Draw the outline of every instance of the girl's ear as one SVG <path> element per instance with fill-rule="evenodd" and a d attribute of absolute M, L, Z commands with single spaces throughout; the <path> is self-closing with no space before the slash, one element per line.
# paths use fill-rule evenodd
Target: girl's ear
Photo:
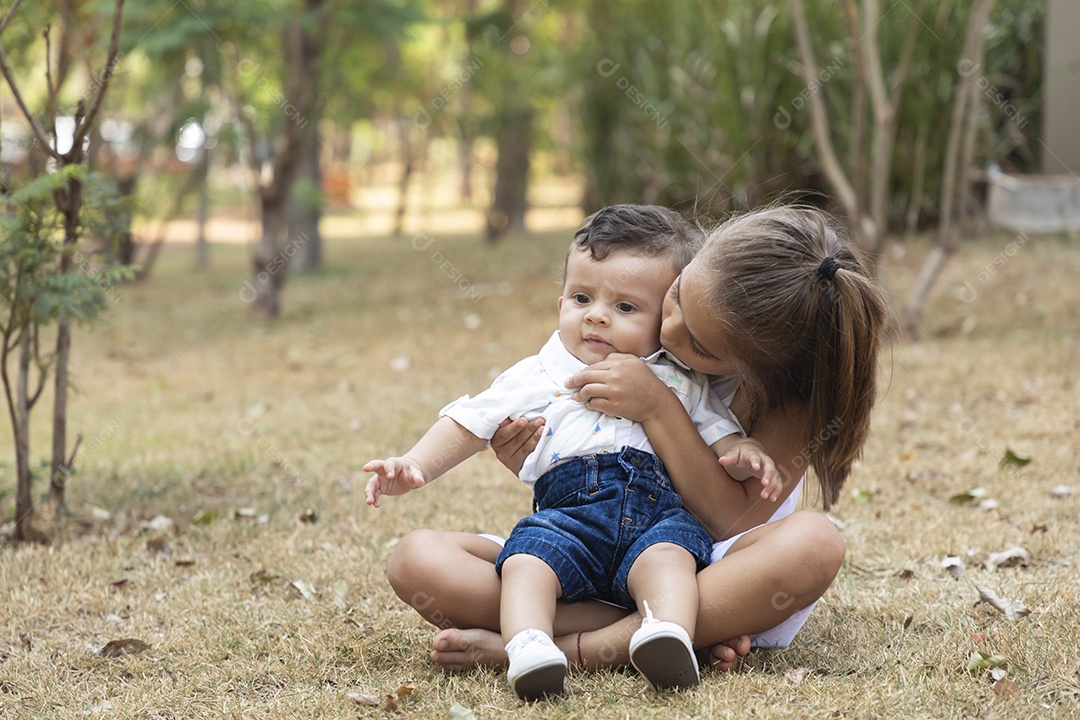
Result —
<path fill-rule="evenodd" d="M 563 302 L 563 298 L 561 295 L 558 299 L 557 304 L 557 309 L 561 311 L 561 307 Z"/>

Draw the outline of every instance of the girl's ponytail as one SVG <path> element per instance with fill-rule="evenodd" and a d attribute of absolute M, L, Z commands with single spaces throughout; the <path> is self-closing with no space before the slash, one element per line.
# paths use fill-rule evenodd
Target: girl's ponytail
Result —
<path fill-rule="evenodd" d="M 807 422 L 804 450 L 791 474 L 797 477 L 810 465 L 817 477 L 826 510 L 836 501 L 869 432 L 871 410 L 876 400 L 877 349 L 889 325 L 889 309 L 883 293 L 869 275 L 865 264 L 829 227 L 827 215 L 813 208 L 780 207 L 749 213 L 729 220 L 712 233 L 700 258 L 713 277 L 712 311 L 719 323 L 719 331 L 738 365 L 751 408 L 744 421 L 750 430 L 765 411 L 795 405 L 806 408 Z"/>

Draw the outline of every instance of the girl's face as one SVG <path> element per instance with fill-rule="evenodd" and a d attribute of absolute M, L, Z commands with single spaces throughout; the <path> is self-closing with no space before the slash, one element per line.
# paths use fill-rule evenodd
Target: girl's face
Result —
<path fill-rule="evenodd" d="M 699 269 L 694 260 L 683 271 L 671 286 L 663 302 L 663 317 L 661 329 L 661 344 L 669 352 L 690 368 L 710 375 L 730 375 L 735 373 L 735 367 L 731 360 L 721 334 L 719 324 L 708 312 L 705 302 L 707 287 L 707 274 Z"/>

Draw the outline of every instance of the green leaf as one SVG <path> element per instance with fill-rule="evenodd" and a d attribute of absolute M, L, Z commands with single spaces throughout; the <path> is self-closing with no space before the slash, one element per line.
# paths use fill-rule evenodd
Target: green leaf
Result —
<path fill-rule="evenodd" d="M 214 509 L 208 509 L 197 512 L 193 519 L 193 523 L 196 525 L 205 527 L 216 521 L 219 517 L 218 511 Z"/>
<path fill-rule="evenodd" d="M 985 499 L 988 495 L 987 491 L 983 488 L 977 487 L 970 490 L 950 497 L 949 502 L 955 505 L 962 505 L 971 503 Z"/>
<path fill-rule="evenodd" d="M 1007 663 L 1007 658 L 1001 655 L 993 655 L 979 651 L 974 651 L 971 656 L 968 663 L 967 670 L 972 671 L 1004 667 Z"/>
<path fill-rule="evenodd" d="M 852 499 L 856 502 L 863 503 L 869 502 L 874 497 L 874 491 L 861 489 L 857 488 L 853 488 L 851 492 Z"/>
<path fill-rule="evenodd" d="M 1005 452 L 999 463 L 999 467 L 1004 470 L 1019 468 L 1029 464 L 1032 460 L 1032 457 L 1015 452 L 1010 448 L 1006 448 Z"/>

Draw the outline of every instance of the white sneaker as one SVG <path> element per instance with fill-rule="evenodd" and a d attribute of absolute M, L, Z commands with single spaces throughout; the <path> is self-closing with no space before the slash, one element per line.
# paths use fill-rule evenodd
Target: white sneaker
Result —
<path fill-rule="evenodd" d="M 546 696 L 557 696 L 565 693 L 565 679 L 568 663 L 566 657 L 547 634 L 535 629 L 527 629 L 514 636 L 506 646 L 509 662 L 507 677 L 512 690 L 519 699 L 529 701 L 542 699 Z"/>
<path fill-rule="evenodd" d="M 646 613 L 640 629 L 635 632 L 630 641 L 630 653 L 631 663 L 645 678 L 653 691 L 693 687 L 700 679 L 697 660 L 690 636 L 684 628 L 673 622 L 656 620 L 649 609 L 647 603 L 643 603 Z"/>

